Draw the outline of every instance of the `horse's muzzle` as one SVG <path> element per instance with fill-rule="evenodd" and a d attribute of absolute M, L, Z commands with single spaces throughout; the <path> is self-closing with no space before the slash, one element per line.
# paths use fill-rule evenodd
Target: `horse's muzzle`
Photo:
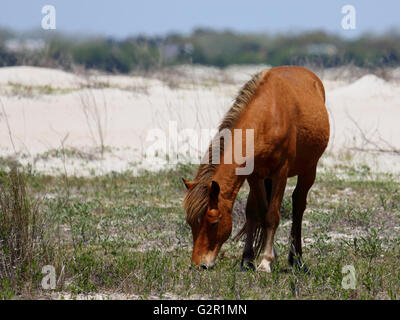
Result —
<path fill-rule="evenodd" d="M 206 270 L 210 270 L 214 268 L 215 263 L 213 262 L 209 264 L 203 263 L 196 265 L 192 264 L 189 269 L 194 270 L 199 270 L 197 271 Z"/>
<path fill-rule="evenodd" d="M 213 263 L 208 265 L 206 264 L 202 264 L 200 265 L 201 269 L 206 270 L 208 270 L 213 269 L 213 268 L 215 264 Z"/>

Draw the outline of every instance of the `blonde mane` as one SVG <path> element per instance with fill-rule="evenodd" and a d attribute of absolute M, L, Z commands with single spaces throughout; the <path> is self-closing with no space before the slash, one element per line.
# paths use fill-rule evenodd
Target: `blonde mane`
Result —
<path fill-rule="evenodd" d="M 203 216 L 207 208 L 208 202 L 208 187 L 216 169 L 217 164 L 212 164 L 211 160 L 212 154 L 212 144 L 210 144 L 208 155 L 209 155 L 209 160 L 207 164 L 202 164 L 200 165 L 194 180 L 194 184 L 187 192 L 183 202 L 183 206 L 187 214 L 187 221 L 191 224 Z M 220 133 L 225 129 L 232 129 L 239 118 L 243 110 L 249 104 L 266 72 L 268 71 L 265 70 L 254 75 L 240 90 L 236 98 L 232 107 L 228 111 L 221 122 L 218 129 Z M 222 154 L 224 150 L 224 143 L 220 143 L 220 154 Z"/>

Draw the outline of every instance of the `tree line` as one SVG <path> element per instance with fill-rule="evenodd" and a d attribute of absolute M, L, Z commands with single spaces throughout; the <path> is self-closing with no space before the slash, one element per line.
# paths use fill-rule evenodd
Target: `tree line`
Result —
<path fill-rule="evenodd" d="M 163 36 L 134 36 L 120 40 L 104 37 L 74 37 L 58 33 L 49 36 L 39 32 L 26 35 L 19 35 L 8 30 L 0 30 L 0 66 L 31 65 L 62 68 L 67 70 L 77 66 L 89 69 L 97 69 L 109 72 L 128 73 L 137 70 L 146 70 L 172 65 L 189 63 L 223 67 L 234 64 L 265 64 L 273 66 L 284 65 L 317 65 L 323 67 L 333 67 L 348 64 L 352 64 L 360 67 L 375 68 L 400 65 L 400 33 L 392 30 L 380 35 L 372 34 L 365 34 L 357 38 L 346 39 L 323 31 L 278 34 L 272 35 L 264 33 L 239 33 L 227 30 L 219 31 L 208 29 L 196 29 L 189 36 L 176 33 Z M 24 46 L 27 41 L 33 39 L 40 40 L 38 45 Z"/>

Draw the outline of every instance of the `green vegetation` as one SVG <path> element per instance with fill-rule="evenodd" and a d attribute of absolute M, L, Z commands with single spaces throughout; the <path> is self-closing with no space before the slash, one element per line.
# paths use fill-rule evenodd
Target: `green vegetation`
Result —
<path fill-rule="evenodd" d="M 217 31 L 206 29 L 196 29 L 189 35 L 172 34 L 162 37 L 151 37 L 139 36 L 118 40 L 99 37 L 78 39 L 59 34 L 48 36 L 40 33 L 34 37 L 44 40 L 44 47 L 35 53 L 24 50 L 7 52 L 7 40 L 25 38 L 15 35 L 10 31 L 0 30 L 0 66 L 26 64 L 54 67 L 60 67 L 67 69 L 79 66 L 113 72 L 129 73 L 138 70 L 147 70 L 175 64 L 190 63 L 225 67 L 232 64 L 266 64 L 274 66 L 283 65 L 315 65 L 323 67 L 333 67 L 341 65 L 352 64 L 362 67 L 377 68 L 388 66 L 398 66 L 400 62 L 400 33 L 393 31 L 380 35 L 367 34 L 355 39 L 345 39 L 338 36 L 320 31 L 316 31 L 299 34 L 283 34 L 271 35 L 259 33 L 237 33 L 229 31 Z"/>
<path fill-rule="evenodd" d="M 37 289 L 39 285 L 41 276 L 40 269 L 41 264 L 46 264 L 54 259 L 53 244 L 50 244 L 46 229 L 48 222 L 39 211 L 39 200 L 30 199 L 26 193 L 25 175 L 20 174 L 16 167 L 12 166 L 9 172 L 0 171 L 0 288 L 0 298 L 10 298 L 17 294 L 26 293 Z"/>
<path fill-rule="evenodd" d="M 68 93 L 74 90 L 72 89 L 62 89 L 54 88 L 50 86 L 46 85 L 47 86 L 38 86 L 24 85 L 17 83 L 12 82 L 8 82 L 8 86 L 10 87 L 10 92 L 6 94 L 13 96 L 20 97 L 25 97 L 30 98 L 41 95 L 62 94 Z"/>
<path fill-rule="evenodd" d="M 255 272 L 243 273 L 238 271 L 243 243 L 230 240 L 225 244 L 214 269 L 209 271 L 189 270 L 192 241 L 190 229 L 185 222 L 185 215 L 181 206 L 184 190 L 180 176 L 192 177 L 196 168 L 181 165 L 174 169 L 155 173 L 147 172 L 135 177 L 129 172 L 87 178 L 62 176 L 54 177 L 25 170 L 24 174 L 8 170 L 8 164 L 3 162 L 0 175 L 2 192 L 0 228 L 0 296 L 4 298 L 17 298 L 45 296 L 51 294 L 109 293 L 134 294 L 144 298 L 151 296 L 163 297 L 167 295 L 179 298 L 198 297 L 232 299 L 400 299 L 400 234 L 398 228 L 400 220 L 400 184 L 397 177 L 388 174 L 374 175 L 367 166 L 355 167 L 343 165 L 337 168 L 321 167 L 315 184 L 310 194 L 304 224 L 304 258 L 312 272 L 308 276 L 288 268 L 287 260 L 291 205 L 290 194 L 296 179 L 289 179 L 282 211 L 282 217 L 275 246 L 279 255 L 272 274 Z M 54 265 L 57 275 L 57 286 L 54 292 L 41 289 L 41 267 L 48 264 Z M 234 210 L 234 234 L 238 231 L 244 218 L 244 206 L 248 189 L 245 185 L 240 192 Z M 355 291 L 342 289 L 342 268 L 346 265 L 353 265 L 356 271 L 357 282 Z M 13 234 L 27 234 L 25 242 L 18 242 Z M 12 248 L 20 253 L 17 257 L 32 257 L 27 259 L 11 257 Z M 12 223 L 16 219 L 22 223 Z"/>

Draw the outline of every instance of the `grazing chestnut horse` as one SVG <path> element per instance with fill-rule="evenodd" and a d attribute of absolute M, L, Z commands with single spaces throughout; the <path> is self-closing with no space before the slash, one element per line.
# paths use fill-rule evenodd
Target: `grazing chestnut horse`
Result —
<path fill-rule="evenodd" d="M 235 147 L 241 148 L 242 154 L 246 147 L 246 139 L 232 135 L 228 149 L 225 144 L 219 148 L 220 161 L 218 165 L 211 161 L 211 154 L 215 154 L 211 144 L 207 154 L 210 160 L 201 164 L 193 181 L 183 180 L 187 189 L 183 204 L 187 215 L 187 222 L 191 226 L 193 237 L 192 263 L 205 269 L 213 266 L 222 245 L 230 236 L 232 229 L 232 209 L 238 191 L 246 179 L 250 187 L 246 208 L 246 223 L 237 236 L 246 235 L 241 265 L 241 270 L 255 269 L 253 260 L 261 254 L 261 261 L 257 269 L 261 271 L 270 272 L 275 253 L 273 245 L 275 233 L 280 221 L 280 207 L 288 177 L 297 176 L 297 183 L 292 196 L 293 205 L 289 257 L 289 265 L 296 266 L 307 272 L 302 260 L 301 226 L 308 193 L 315 180 L 317 163 L 327 146 L 329 138 L 329 119 L 325 104 L 325 92 L 321 80 L 309 70 L 294 66 L 283 66 L 260 72 L 244 85 L 231 108 L 227 113 L 219 127 L 219 131 L 241 129 L 254 129 L 253 157 L 254 167 L 251 173 L 244 175 L 238 175 L 236 169 L 244 165 L 230 162 L 224 164 L 224 158 L 231 156 Z"/>

